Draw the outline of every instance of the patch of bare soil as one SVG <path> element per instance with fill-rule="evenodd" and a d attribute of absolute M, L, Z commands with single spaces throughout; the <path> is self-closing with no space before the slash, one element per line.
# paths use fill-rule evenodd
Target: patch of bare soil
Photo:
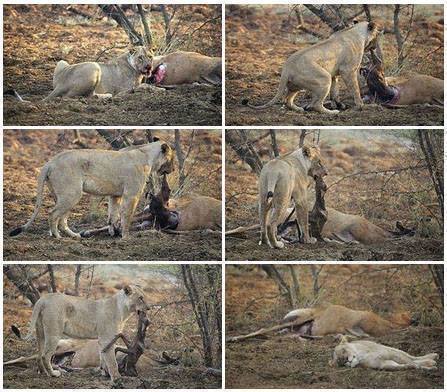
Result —
<path fill-rule="evenodd" d="M 15 6 L 11 5 L 4 8 L 4 89 L 13 88 L 25 99 L 32 103 L 22 103 L 7 96 L 4 102 L 4 120 L 6 125 L 32 125 L 36 126 L 63 125 L 136 125 L 145 126 L 156 125 L 160 126 L 169 125 L 221 125 L 221 88 L 204 86 L 183 86 L 168 90 L 146 90 L 104 100 L 93 98 L 59 98 L 49 102 L 39 102 L 52 91 L 52 73 L 57 62 L 62 59 L 72 63 L 87 61 L 94 61 L 103 50 L 127 42 L 127 37 L 123 31 L 101 15 L 97 6 L 83 6 L 83 11 L 94 16 L 93 20 L 83 18 L 67 10 L 67 6 L 59 5 L 45 5 Z M 221 56 L 221 39 L 220 22 L 205 24 L 195 35 L 190 37 L 179 47 L 174 49 L 197 51 L 210 56 Z M 179 33 L 187 34 L 185 28 L 198 28 L 213 15 L 212 6 L 186 6 L 188 18 L 179 29 Z M 162 35 L 163 23 L 160 13 L 153 12 L 151 26 L 156 33 Z M 113 49 L 102 55 L 100 61 L 107 61 L 114 57 L 125 49 Z"/>
<path fill-rule="evenodd" d="M 92 238 L 77 240 L 65 238 L 58 241 L 49 236 L 47 219 L 49 210 L 55 204 L 45 188 L 43 207 L 30 230 L 15 237 L 9 237 L 9 232 L 14 228 L 24 224 L 30 217 L 34 208 L 36 198 L 37 178 L 41 168 L 49 158 L 66 149 L 78 148 L 69 141 L 72 137 L 71 131 L 59 131 L 55 130 L 39 131 L 7 130 L 4 134 L 4 182 L 3 186 L 4 218 L 3 256 L 5 260 L 167 260 L 189 261 L 194 260 L 221 260 L 221 235 L 199 232 L 177 235 L 158 232 L 153 230 L 136 232 L 132 232 L 129 239 L 124 240 L 103 235 L 99 235 Z M 221 145 L 219 132 L 197 131 L 195 146 L 192 150 L 190 158 L 194 163 L 187 167 L 190 182 L 185 191 L 192 192 L 221 199 L 221 192 Z M 107 200 L 84 196 L 71 215 L 69 221 L 71 227 L 77 231 L 105 225 L 107 218 Z M 82 140 L 91 148 L 111 148 L 95 131 L 81 131 Z M 174 136 L 168 132 L 157 132 L 159 137 L 169 140 Z M 174 182 L 178 175 L 178 170 L 172 174 L 170 182 L 174 193 L 175 189 Z M 142 198 L 136 212 L 142 211 L 145 202 Z M 187 135 L 182 137 L 182 144 L 189 141 Z"/>
<path fill-rule="evenodd" d="M 374 245 L 350 244 L 320 243 L 312 244 L 290 244 L 282 249 L 271 249 L 266 245 L 258 246 L 259 235 L 254 233 L 244 238 L 232 238 L 226 235 L 226 260 L 233 261 L 301 260 L 334 261 L 412 261 L 443 260 L 443 242 L 440 240 L 417 238 L 419 239 L 403 238 L 390 240 L 380 244 Z"/>
<path fill-rule="evenodd" d="M 293 388 L 308 389 L 380 388 L 384 389 L 397 388 L 443 388 L 444 376 L 444 336 L 442 324 L 443 314 L 442 305 L 431 280 L 430 272 L 421 266 L 399 266 L 402 270 L 374 265 L 325 265 L 319 276 L 320 292 L 315 298 L 312 294 L 313 284 L 308 266 L 300 266 L 298 273 L 300 281 L 300 305 L 334 303 L 361 310 L 371 310 L 386 318 L 390 312 L 404 310 L 420 316 L 421 324 L 378 338 L 367 339 L 403 350 L 413 355 L 423 355 L 433 352 L 438 353 L 440 358 L 436 370 L 409 370 L 392 372 L 358 368 L 330 367 L 328 363 L 337 342 L 332 335 L 316 340 L 302 340 L 291 334 L 270 334 L 233 343 L 226 343 L 226 388 Z M 255 331 L 261 328 L 276 325 L 290 309 L 274 282 L 255 270 L 244 271 L 239 264 L 237 269 L 233 266 L 226 266 L 226 338 Z"/>
<path fill-rule="evenodd" d="M 444 125 L 443 108 L 417 106 L 395 109 L 389 109 L 374 105 L 365 105 L 362 111 L 348 109 L 336 115 L 321 114 L 313 112 L 298 113 L 282 107 L 278 104 L 263 110 L 253 110 L 242 104 L 243 99 L 249 99 L 250 103 L 257 105 L 266 103 L 276 94 L 283 64 L 288 57 L 300 49 L 305 48 L 316 42 L 314 37 L 304 34 L 295 27 L 297 25 L 293 10 L 286 6 L 226 6 L 226 125 L 238 126 L 255 125 L 325 125 L 391 126 L 396 125 Z M 419 8 L 415 6 L 416 22 L 414 26 L 414 46 L 407 61 L 406 68 L 401 72 L 412 71 L 443 78 L 443 57 L 442 48 L 443 36 L 442 7 Z M 394 64 L 396 56 L 395 49 L 395 37 L 391 34 L 385 34 L 382 44 L 386 64 Z M 329 32 L 327 27 L 315 18 L 306 16 L 307 27 L 328 37 Z M 388 11 L 380 12 L 377 7 L 371 7 L 375 20 L 391 28 L 392 16 Z M 343 102 L 352 107 L 353 102 L 350 93 L 341 82 L 341 94 Z M 310 102 L 310 94 L 301 92 L 295 102 L 301 107 Z"/>

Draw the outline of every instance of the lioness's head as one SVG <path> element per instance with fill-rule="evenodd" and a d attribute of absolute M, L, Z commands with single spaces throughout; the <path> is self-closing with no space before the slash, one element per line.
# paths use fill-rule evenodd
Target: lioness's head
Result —
<path fill-rule="evenodd" d="M 128 54 L 129 62 L 133 68 L 142 74 L 149 75 L 151 74 L 152 70 L 153 59 L 153 55 L 152 51 L 148 50 L 142 46 L 136 46 L 129 49 Z"/>
<path fill-rule="evenodd" d="M 341 345 L 336 346 L 333 353 L 332 358 L 329 362 L 330 367 L 331 366 L 344 366 L 349 360 L 349 353 L 348 351 L 343 344 L 339 344 Z"/>
<path fill-rule="evenodd" d="M 173 172 L 175 168 L 174 163 L 174 151 L 171 146 L 164 142 L 157 142 L 160 143 L 160 152 L 159 159 L 155 163 L 153 169 L 161 176 Z"/>
<path fill-rule="evenodd" d="M 368 22 L 367 31 L 367 38 L 365 42 L 365 51 L 371 49 L 373 49 L 377 48 L 378 44 L 378 40 L 380 33 L 380 29 L 378 25 L 376 23 L 372 22 Z"/>
<path fill-rule="evenodd" d="M 311 177 L 315 179 L 319 177 L 323 177 L 327 175 L 327 171 L 321 160 L 320 149 L 316 146 L 312 146 L 306 145 L 302 147 L 303 157 L 310 162 L 310 167 L 307 174 Z"/>
<path fill-rule="evenodd" d="M 149 308 L 145 301 L 145 294 L 141 287 L 134 285 L 126 285 L 123 289 L 125 301 L 124 305 L 132 312 L 144 312 L 149 309 Z"/>

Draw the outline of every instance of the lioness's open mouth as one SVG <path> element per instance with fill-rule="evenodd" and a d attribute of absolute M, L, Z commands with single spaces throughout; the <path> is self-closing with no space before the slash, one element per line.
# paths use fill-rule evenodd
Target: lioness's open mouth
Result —
<path fill-rule="evenodd" d="M 157 66 L 153 71 L 148 81 L 149 84 L 160 84 L 164 79 L 166 75 L 167 68 L 165 64 L 162 63 Z"/>

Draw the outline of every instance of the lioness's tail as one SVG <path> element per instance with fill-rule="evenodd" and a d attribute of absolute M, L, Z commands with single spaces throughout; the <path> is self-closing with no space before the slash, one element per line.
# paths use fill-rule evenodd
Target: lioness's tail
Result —
<path fill-rule="evenodd" d="M 276 176 L 272 177 L 270 175 L 267 179 L 267 185 L 266 204 L 266 211 L 268 211 L 271 209 L 273 202 L 272 200 L 274 195 L 275 187 L 276 189 L 277 180 Z"/>
<path fill-rule="evenodd" d="M 48 162 L 42 169 L 38 179 L 37 194 L 37 198 L 35 208 L 33 213 L 31 217 L 28 222 L 24 225 L 14 229 L 8 234 L 11 236 L 15 236 L 27 230 L 31 225 L 37 216 L 42 204 L 43 198 L 43 190 L 45 182 L 47 181 L 50 169 Z"/>
<path fill-rule="evenodd" d="M 35 330 L 36 330 L 36 324 L 41 312 L 42 312 L 44 306 L 44 302 L 42 300 L 38 300 L 40 301 L 37 301 L 33 309 L 32 315 L 30 323 L 29 330 L 28 334 L 22 340 L 29 341 L 33 338 Z"/>
<path fill-rule="evenodd" d="M 287 87 L 287 77 L 285 69 L 284 68 L 281 77 L 280 82 L 277 93 L 270 101 L 265 104 L 258 106 L 252 105 L 248 103 L 248 99 L 246 99 L 242 100 L 242 104 L 247 106 L 253 109 L 260 110 L 264 109 L 273 105 L 282 99 L 286 93 Z"/>

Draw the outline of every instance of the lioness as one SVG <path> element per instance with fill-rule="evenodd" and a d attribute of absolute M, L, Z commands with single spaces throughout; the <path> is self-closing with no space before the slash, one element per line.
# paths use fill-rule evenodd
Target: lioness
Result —
<path fill-rule="evenodd" d="M 153 61 L 153 70 L 148 83 L 164 86 L 187 84 L 191 84 L 195 82 L 209 83 L 215 85 L 220 85 L 222 82 L 222 59 L 219 57 L 210 57 L 194 52 L 177 51 L 166 55 L 158 56 L 154 56 Z"/>
<path fill-rule="evenodd" d="M 266 104 L 259 106 L 247 105 L 255 109 L 264 109 L 271 106 L 285 97 L 286 106 L 294 111 L 303 112 L 304 109 L 294 104 L 294 100 L 299 91 L 303 89 L 310 91 L 312 95 L 312 99 L 309 108 L 321 113 L 337 114 L 339 110 L 328 110 L 322 105 L 329 93 L 332 101 L 339 107 L 338 90 L 338 76 L 342 77 L 348 89 L 353 94 L 355 106 L 360 109 L 363 105 L 358 82 L 358 74 L 365 49 L 376 47 L 376 42 L 379 31 L 377 25 L 372 22 L 361 22 L 353 26 L 335 33 L 327 39 L 312 46 L 299 51 L 288 58 L 283 67 L 278 91 L 275 97 Z"/>
<path fill-rule="evenodd" d="M 274 248 L 283 248 L 285 244 L 277 239 L 277 226 L 284 221 L 289 202 L 293 198 L 295 205 L 295 214 L 299 225 L 302 230 L 304 243 L 312 243 L 317 241 L 309 236 L 308 211 L 308 188 L 313 177 L 324 176 L 328 173 L 321 162 L 320 149 L 315 146 L 304 146 L 284 156 L 274 159 L 264 165 L 261 171 L 259 181 L 259 211 L 261 235 L 259 245 L 264 243 Z"/>
<path fill-rule="evenodd" d="M 222 202 L 211 197 L 199 195 L 191 195 L 175 200 L 169 200 L 169 208 L 166 207 L 162 199 L 158 196 L 150 195 L 149 211 L 152 215 L 158 229 L 169 229 L 181 231 L 185 231 L 209 229 L 220 229 L 222 224 Z"/>
<path fill-rule="evenodd" d="M 56 97 L 66 97 L 85 96 L 110 94 L 114 95 L 131 91 L 140 85 L 144 75 L 150 75 L 152 68 L 153 55 L 141 46 L 137 46 L 124 53 L 118 57 L 106 63 L 92 62 L 84 62 L 71 65 L 62 60 L 58 62 L 54 71 L 53 80 L 53 91 L 43 101 L 52 99 Z"/>
<path fill-rule="evenodd" d="M 383 104 L 392 105 L 429 104 L 443 104 L 444 96 L 444 80 L 430 76 L 416 73 L 409 73 L 408 75 L 395 77 L 385 77 L 383 66 L 377 63 L 367 68 L 361 68 L 360 72 L 365 78 L 369 89 L 367 99 L 372 102 L 376 101 Z"/>
<path fill-rule="evenodd" d="M 62 152 L 49 161 L 42 169 L 38 179 L 37 197 L 36 204 L 33 214 L 26 224 L 11 231 L 10 235 L 15 236 L 29 228 L 37 216 L 42 204 L 44 185 L 46 181 L 56 203 L 49 216 L 50 235 L 60 239 L 59 227 L 67 235 L 74 238 L 81 238 L 80 234 L 72 231 L 68 226 L 67 220 L 72 209 L 81 199 L 83 192 L 100 196 L 110 196 L 109 208 L 113 213 L 109 214 L 110 225 L 116 225 L 116 220 L 121 219 L 121 234 L 123 239 L 129 235 L 129 229 L 135 209 L 142 194 L 147 180 L 152 171 L 161 175 L 171 173 L 174 169 L 174 152 L 168 144 L 159 141 L 128 151 L 92 150 L 74 150 Z"/>
<path fill-rule="evenodd" d="M 61 338 L 65 336 L 80 339 L 98 339 L 101 360 L 114 383 L 120 376 L 113 347 L 105 352 L 102 351 L 121 330 L 130 316 L 138 311 L 146 311 L 148 307 L 145 301 L 145 295 L 142 289 L 134 285 L 130 285 L 125 287 L 113 296 L 104 299 L 94 300 L 71 296 L 60 293 L 47 294 L 39 299 L 34 306 L 30 326 L 30 332 L 25 339 L 29 340 L 35 330 L 39 349 L 37 363 L 41 373 L 56 377 L 60 376 L 61 372 L 52 368 L 51 359 Z"/>
<path fill-rule="evenodd" d="M 327 220 L 322 229 L 321 234 L 324 239 L 334 240 L 349 243 L 354 243 L 356 242 L 368 245 L 382 242 L 388 239 L 408 235 L 414 234 L 414 230 L 402 228 L 397 232 L 386 230 L 372 223 L 362 216 L 343 213 L 332 208 L 327 208 Z"/>
<path fill-rule="evenodd" d="M 408 313 L 401 313 L 393 315 L 390 320 L 386 320 L 372 312 L 355 310 L 339 305 L 330 305 L 325 307 L 297 309 L 290 312 L 284 317 L 283 322 L 286 323 L 293 321 L 299 323 L 299 333 L 310 335 L 320 336 L 334 334 L 344 334 L 349 333 L 353 335 L 362 337 L 367 336 L 379 336 L 387 334 L 394 330 L 401 329 L 409 326 L 412 321 Z"/>
<path fill-rule="evenodd" d="M 389 370 L 420 369 L 429 370 L 436 369 L 436 361 L 440 356 L 435 353 L 428 354 L 423 356 L 412 356 L 401 350 L 370 341 L 360 341 L 350 342 L 344 337 L 339 344 L 335 347 L 332 358 L 329 362 L 330 366 L 338 366 L 370 368 L 380 370 Z"/>

